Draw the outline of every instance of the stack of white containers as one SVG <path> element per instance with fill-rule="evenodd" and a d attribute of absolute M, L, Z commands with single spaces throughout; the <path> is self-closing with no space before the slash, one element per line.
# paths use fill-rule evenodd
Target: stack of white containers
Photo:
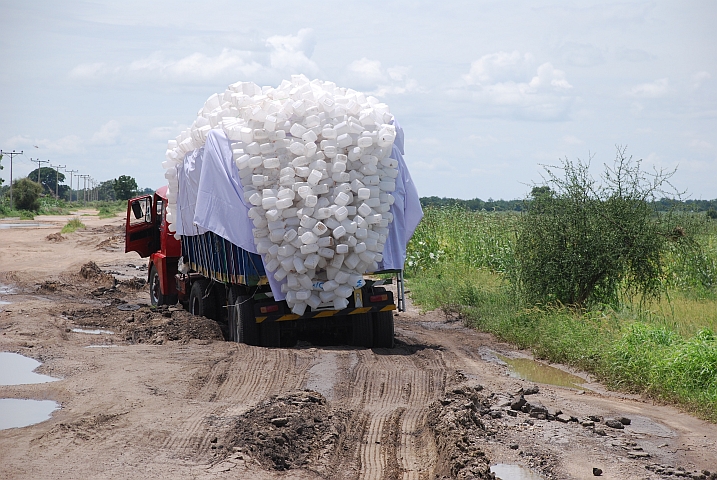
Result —
<path fill-rule="evenodd" d="M 170 231 L 174 232 L 178 184 L 176 167 L 187 153 L 203 146 L 209 129 L 222 128 L 232 143 L 233 153 L 254 227 L 253 234 L 257 252 L 262 255 L 268 273 L 281 283 L 288 304 L 294 313 L 302 315 L 307 306 L 314 308 L 330 302 L 336 310 L 346 308 L 355 288 L 363 284 L 363 273 L 376 270 L 381 259 L 392 216 L 389 210 L 393 203 L 398 161 L 389 157 L 396 134 L 387 105 L 350 89 L 336 87 L 334 83 L 308 79 L 301 74 L 275 87 L 261 87 L 249 82 L 240 82 L 232 85 L 222 94 L 211 95 L 192 126 L 168 144 L 167 159 L 163 164 L 169 184 L 167 216 Z"/>

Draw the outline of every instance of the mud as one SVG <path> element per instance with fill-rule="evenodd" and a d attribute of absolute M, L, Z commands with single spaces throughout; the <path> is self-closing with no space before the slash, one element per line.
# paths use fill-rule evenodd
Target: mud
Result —
<path fill-rule="evenodd" d="M 492 478 L 490 466 L 509 465 L 545 479 L 594 479 L 594 470 L 612 479 L 710 478 L 717 469 L 717 428 L 672 407 L 657 405 L 640 397 L 609 391 L 583 374 L 555 364 L 551 366 L 585 379 L 580 389 L 540 384 L 511 376 L 511 369 L 497 357 L 531 358 L 529 352 L 518 351 L 488 335 L 470 330 L 439 312 L 421 312 L 408 302 L 408 311 L 396 316 L 397 346 L 393 349 L 361 349 L 339 344 L 331 338 L 305 338 L 294 349 L 268 349 L 224 342 L 220 324 L 189 315 L 179 307 L 150 308 L 145 260 L 122 252 L 121 218 L 102 220 L 85 211 L 82 220 L 88 228 L 64 235 L 62 241 L 45 240 L 52 229 L 5 229 L 0 232 L 0 293 L 5 304 L 0 307 L 0 351 L 18 353 L 42 362 L 35 372 L 60 379 L 51 383 L 0 386 L 0 398 L 57 402 L 61 406 L 48 419 L 34 425 L 0 431 L 0 462 L 3 478 L 20 479 L 50 478 L 337 479 L 383 479 Z M 68 217 L 37 218 L 59 230 Z M 110 331 L 114 334 L 74 333 L 73 329 Z"/>

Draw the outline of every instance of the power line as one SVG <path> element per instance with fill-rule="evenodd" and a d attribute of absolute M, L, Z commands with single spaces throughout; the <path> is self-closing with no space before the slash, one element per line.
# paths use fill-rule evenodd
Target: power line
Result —
<path fill-rule="evenodd" d="M 41 181 L 40 168 L 41 163 L 48 163 L 49 165 L 50 161 L 48 160 L 42 160 L 38 159 L 32 160 L 34 159 L 30 158 L 30 161 L 36 161 L 38 164 L 38 184 L 41 185 Z"/>
<path fill-rule="evenodd" d="M 71 177 L 69 193 L 69 201 L 72 202 L 72 191 L 73 173 L 79 172 L 77 171 L 79 170 L 66 170 L 66 173 L 70 173 Z"/>

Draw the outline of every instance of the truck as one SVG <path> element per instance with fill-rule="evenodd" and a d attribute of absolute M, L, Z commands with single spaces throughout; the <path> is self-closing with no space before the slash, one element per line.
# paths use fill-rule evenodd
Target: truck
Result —
<path fill-rule="evenodd" d="M 405 294 L 402 270 L 386 270 L 367 275 L 355 287 L 347 308 L 337 311 L 330 305 L 321 305 L 315 309 L 309 308 L 301 315 L 294 314 L 284 300 L 275 301 L 261 257 L 243 249 L 211 231 L 198 235 L 177 237 L 170 230 L 166 215 L 168 202 L 166 185 L 150 194 L 128 199 L 125 233 L 125 252 L 136 252 L 143 258 L 148 258 L 148 282 L 151 305 L 157 307 L 179 303 L 192 314 L 206 317 L 219 322 L 227 340 L 251 345 L 267 347 L 293 347 L 303 331 L 317 329 L 330 332 L 343 331 L 349 333 L 349 344 L 362 347 L 392 348 L 394 344 L 394 310 L 405 311 Z M 397 298 L 385 287 L 396 282 Z"/>

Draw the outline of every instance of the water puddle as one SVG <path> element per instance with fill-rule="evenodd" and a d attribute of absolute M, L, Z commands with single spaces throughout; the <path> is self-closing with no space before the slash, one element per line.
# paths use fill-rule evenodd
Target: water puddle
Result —
<path fill-rule="evenodd" d="M 12 302 L 0 300 L 0 305 L 8 305 L 12 303 Z"/>
<path fill-rule="evenodd" d="M 1 284 L 0 285 L 0 295 L 5 294 L 5 295 L 16 294 L 15 289 L 7 285 Z"/>
<path fill-rule="evenodd" d="M 50 376 L 34 373 L 34 370 L 42 364 L 38 361 L 15 353 L 4 352 L 0 352 L 0 385 L 15 385 L 34 384 L 50 382 L 60 380 Z"/>
<path fill-rule="evenodd" d="M 51 224 L 33 223 L 0 223 L 0 229 L 23 228 L 38 228 L 55 227 Z"/>
<path fill-rule="evenodd" d="M 77 328 L 74 328 L 70 331 L 77 333 L 82 333 L 95 335 L 106 334 L 112 335 L 115 333 L 114 332 L 107 330 L 95 329 L 93 330 Z"/>
<path fill-rule="evenodd" d="M 33 425 L 49 419 L 54 411 L 60 408 L 60 405 L 56 402 L 49 400 L 8 399 L 7 399 L 0 399 L 0 430 L 23 427 Z"/>
<path fill-rule="evenodd" d="M 502 480 L 543 480 L 543 477 L 520 465 L 504 464 L 497 464 L 490 467 L 490 471 L 495 474 L 496 477 Z"/>
<path fill-rule="evenodd" d="M 555 367 L 543 364 L 534 360 L 522 358 L 509 358 L 498 354 L 497 357 L 511 367 L 511 375 L 518 378 L 538 383 L 553 385 L 563 387 L 579 389 L 585 389 L 581 385 L 586 382 L 584 379 L 575 375 L 566 372 Z"/>

